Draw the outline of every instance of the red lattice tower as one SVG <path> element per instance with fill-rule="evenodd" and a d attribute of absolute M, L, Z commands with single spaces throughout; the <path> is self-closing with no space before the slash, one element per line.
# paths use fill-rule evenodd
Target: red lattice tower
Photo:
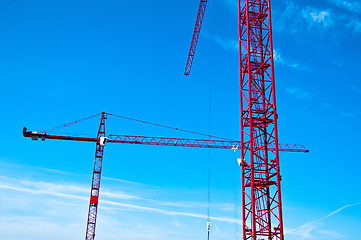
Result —
<path fill-rule="evenodd" d="M 102 142 L 105 138 L 105 120 L 107 117 L 106 113 L 103 112 L 101 115 L 101 119 L 99 129 L 97 135 L 96 149 L 95 156 L 93 173 L 90 200 L 88 215 L 86 235 L 86 240 L 93 240 L 95 237 L 95 231 L 97 215 L 98 204 L 100 185 L 102 166 L 104 146 L 106 145 Z"/>
<path fill-rule="evenodd" d="M 199 6 L 196 21 L 193 34 L 190 48 L 189 52 L 186 66 L 184 74 L 188 76 L 190 73 L 194 57 L 201 28 L 205 12 L 207 3 L 207 0 L 201 0 Z"/>
<path fill-rule="evenodd" d="M 282 216 L 279 159 L 276 104 L 275 97 L 275 86 L 271 18 L 270 0 L 239 0 L 239 30 L 241 107 L 241 148 L 243 219 L 243 239 L 259 240 L 264 239 L 284 239 Z"/>

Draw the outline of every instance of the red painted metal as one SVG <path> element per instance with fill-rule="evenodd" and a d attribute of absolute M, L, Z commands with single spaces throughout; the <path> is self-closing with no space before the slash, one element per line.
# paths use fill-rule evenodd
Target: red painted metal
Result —
<path fill-rule="evenodd" d="M 105 136 L 105 120 L 107 116 L 103 111 L 102 115 L 101 120 L 97 136 L 95 157 L 93 173 L 91 190 L 88 216 L 86 234 L 85 240 L 94 240 L 95 236 L 95 231 L 97 215 L 98 203 L 99 193 L 100 189 L 100 185 L 102 166 L 103 157 L 104 145 L 100 144 L 100 138 Z"/>
<path fill-rule="evenodd" d="M 148 145 L 169 146 L 194 147 L 201 148 L 208 148 L 229 149 L 236 150 L 241 149 L 241 141 L 215 140 L 195 139 L 177 138 L 155 137 L 141 136 L 119 135 L 108 135 L 108 143 L 115 143 L 138 144 Z M 26 131 L 25 127 L 24 134 L 25 137 L 49 139 L 68 140 L 81 141 L 94 142 L 98 142 L 98 138 L 79 137 L 51 135 L 39 133 L 35 133 L 30 131 Z M 278 151 L 293 152 L 301 152 L 306 153 L 310 151 L 303 145 L 299 144 L 287 144 L 283 145 L 279 144 Z M 275 151 L 274 145 L 270 145 L 269 148 L 271 151 Z"/>
<path fill-rule="evenodd" d="M 280 149 L 278 143 L 277 121 L 273 53 L 270 0 L 239 0 L 238 4 L 239 22 L 239 40 L 241 111 L 241 148 L 242 170 L 243 240 L 250 239 L 254 240 L 263 239 L 273 240 L 284 239 L 282 212 L 279 158 Z"/>
<path fill-rule="evenodd" d="M 111 142 L 121 143 L 136 144 L 152 145 L 169 146 L 193 147 L 204 148 L 210 148 L 231 149 L 238 149 L 240 145 L 239 146 L 239 141 L 212 140 L 196 139 L 175 138 L 157 137 L 138 136 L 120 135 L 108 135 L 108 141 Z"/>
<path fill-rule="evenodd" d="M 200 2 L 197 16 L 194 30 L 193 34 L 190 48 L 189 52 L 186 66 L 184 74 L 187 75 L 189 75 L 191 70 L 193 60 L 200 32 L 207 3 L 207 0 L 201 0 Z"/>
<path fill-rule="evenodd" d="M 23 132 L 23 136 L 26 137 L 30 137 L 34 140 L 42 139 L 43 140 L 48 139 L 67 140 L 78 141 L 93 142 L 97 142 L 97 138 L 83 137 L 68 136 L 56 135 L 50 135 L 44 132 L 45 133 L 39 133 L 35 131 L 27 131 L 27 128 L 24 127 Z"/>
<path fill-rule="evenodd" d="M 239 141 L 214 140 L 194 139 L 177 138 L 155 137 L 137 136 L 121 135 L 108 135 L 108 142 L 120 143 L 137 144 L 151 145 L 170 146 L 193 147 L 204 148 L 210 148 L 229 149 L 236 150 L 241 148 L 241 142 Z M 279 151 L 294 152 L 302 152 L 306 153 L 310 151 L 304 146 L 299 144 L 287 144 L 278 146 Z M 270 150 L 275 151 L 274 145 L 269 145 Z"/>

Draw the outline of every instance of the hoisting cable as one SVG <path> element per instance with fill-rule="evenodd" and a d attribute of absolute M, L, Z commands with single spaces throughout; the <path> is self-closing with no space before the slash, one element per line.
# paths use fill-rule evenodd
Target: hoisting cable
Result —
<path fill-rule="evenodd" d="M 212 116 L 212 19 L 213 13 L 212 15 L 213 10 L 212 5 L 212 1 L 210 1 L 209 8 L 210 12 L 209 16 L 210 16 L 210 45 L 209 66 L 209 75 L 208 79 L 209 83 L 209 89 L 208 87 L 209 93 L 208 92 L 209 99 L 208 115 L 209 135 L 213 134 L 212 133 L 212 120 L 211 122 Z M 211 149 L 208 149 L 208 199 L 207 220 L 207 240 L 210 240 L 210 215 L 211 195 Z"/>
<path fill-rule="evenodd" d="M 64 124 L 51 128 L 47 130 L 44 131 L 47 133 L 52 132 L 69 126 L 73 125 L 78 123 L 92 118 L 98 116 L 102 114 L 100 112 L 99 114 L 93 115 L 89 117 L 84 118 L 79 120 L 74 121 Z"/>
<path fill-rule="evenodd" d="M 118 115 L 109 113 L 105 113 L 112 116 L 142 123 L 151 125 L 170 129 L 184 132 L 199 135 L 205 136 L 211 138 L 223 139 L 224 140 L 232 141 L 232 139 L 202 133 L 183 129 L 175 127 L 168 126 L 160 124 L 132 118 Z M 99 113 L 82 119 L 77 120 L 64 124 L 45 130 L 44 132 L 48 133 L 53 132 L 66 127 L 76 124 L 81 122 L 101 115 L 103 113 Z"/>
<path fill-rule="evenodd" d="M 239 209 L 240 209 L 239 205 L 240 201 L 240 191 L 241 187 L 240 184 L 241 180 L 240 173 L 240 167 L 238 163 L 235 164 L 236 161 L 232 161 L 233 177 L 233 191 L 234 211 L 234 217 L 233 215 L 234 221 L 234 238 L 236 239 L 240 239 L 240 232 L 241 228 L 240 227 L 241 225 L 239 219 L 240 214 Z M 238 152 L 234 152 L 234 158 L 237 159 L 238 157 Z"/>
<path fill-rule="evenodd" d="M 150 122 L 142 120 L 140 120 L 128 117 L 112 114 L 111 113 L 107 113 L 108 115 L 125 119 L 138 122 L 155 126 L 166 128 L 179 131 L 185 132 L 198 135 L 206 136 L 211 138 L 215 138 L 220 139 L 233 141 L 231 139 L 215 136 L 208 134 L 201 133 L 197 132 L 174 127 L 164 125 Z"/>
<path fill-rule="evenodd" d="M 210 169 L 211 163 L 211 153 L 209 148 L 208 151 L 208 200 L 207 217 L 207 240 L 211 239 L 210 238 L 210 197 L 211 191 L 210 193 L 211 177 L 211 167 Z"/>

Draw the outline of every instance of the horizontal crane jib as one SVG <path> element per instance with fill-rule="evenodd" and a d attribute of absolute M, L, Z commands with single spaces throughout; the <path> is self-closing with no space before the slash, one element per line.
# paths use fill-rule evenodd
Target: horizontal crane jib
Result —
<path fill-rule="evenodd" d="M 140 144 L 147 145 L 170 146 L 188 147 L 205 148 L 230 149 L 237 150 L 240 148 L 241 142 L 237 141 L 217 140 L 194 139 L 178 138 L 156 137 L 139 136 L 121 135 L 109 135 L 107 138 L 107 142 L 114 143 Z M 41 139 L 43 141 L 46 139 L 71 140 L 74 141 L 97 142 L 101 139 L 87 137 L 66 136 L 56 135 L 49 135 L 44 132 L 40 133 L 36 131 L 28 131 L 24 126 L 23 133 L 24 137 L 29 137 L 35 140 Z M 279 145 L 279 150 L 289 152 L 310 152 L 302 145 L 292 145 L 288 144 L 286 145 Z M 268 150 L 275 150 L 275 146 L 270 146 Z"/>

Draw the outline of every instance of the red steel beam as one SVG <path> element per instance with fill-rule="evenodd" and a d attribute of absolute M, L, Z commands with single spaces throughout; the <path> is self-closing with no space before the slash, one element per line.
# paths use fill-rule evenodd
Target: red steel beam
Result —
<path fill-rule="evenodd" d="M 242 199 L 242 216 L 243 240 L 265 239 L 270 240 L 284 240 L 281 194 L 281 181 L 279 161 L 279 149 L 278 139 L 276 101 L 272 37 L 271 14 L 270 0 L 238 0 L 239 32 L 239 42 L 241 113 L 241 135 Z M 271 146 L 275 146 L 277 148 L 272 151 Z"/>
<path fill-rule="evenodd" d="M 23 136 L 25 137 L 29 137 L 35 140 L 41 139 L 43 141 L 46 139 L 68 140 L 76 141 L 97 142 L 98 139 L 97 138 L 85 137 L 67 136 L 55 135 L 51 135 L 44 133 L 46 132 L 40 133 L 36 131 L 28 131 L 26 127 L 24 127 L 23 130 Z"/>
<path fill-rule="evenodd" d="M 207 148 L 230 149 L 236 150 L 241 148 L 241 141 L 214 140 L 194 139 L 178 138 L 156 137 L 141 136 L 119 135 L 112 135 L 112 134 L 107 137 L 108 142 L 113 143 L 139 144 L 148 145 L 169 146 L 192 147 Z M 40 133 L 32 131 L 28 131 L 24 127 L 23 133 L 24 137 L 30 137 L 35 140 L 40 139 L 44 140 L 47 139 L 70 140 L 77 141 L 98 142 L 98 138 L 80 137 L 67 136 L 49 135 L 45 133 Z M 280 143 L 279 148 L 280 151 L 291 152 L 302 152 L 306 153 L 309 152 L 304 145 L 296 144 L 289 144 L 281 145 Z M 275 147 L 270 145 L 269 149 L 275 152 Z"/>
<path fill-rule="evenodd" d="M 201 0 L 200 3 L 198 11 L 197 17 L 193 34 L 190 48 L 189 52 L 186 66 L 184 74 L 187 75 L 189 75 L 191 70 L 193 60 L 195 53 L 200 32 L 207 3 L 207 0 Z"/>
<path fill-rule="evenodd" d="M 90 199 L 86 235 L 85 240 L 94 240 L 95 236 L 95 230 L 97 217 L 98 201 L 99 195 L 104 146 L 106 142 L 118 143 L 139 144 L 151 145 L 172 146 L 209 148 L 228 149 L 236 150 L 242 148 L 242 142 L 238 141 L 218 140 L 214 139 L 210 140 L 198 139 L 174 138 L 137 136 L 121 135 L 110 135 L 105 138 L 105 120 L 108 114 L 103 112 L 97 136 L 96 138 L 70 136 L 54 135 L 50 135 L 45 132 L 40 133 L 36 131 L 28 131 L 24 126 L 23 131 L 24 137 L 29 137 L 34 140 L 38 140 L 40 138 L 43 142 L 46 139 L 53 139 L 75 141 L 96 142 L 96 148 L 94 165 Z M 288 144 L 283 146 L 279 145 L 278 148 L 279 151 L 295 152 L 309 152 L 303 145 L 290 145 Z M 275 152 L 277 148 L 276 148 L 270 144 L 267 150 Z M 258 183 L 262 185 L 267 185 L 268 181 Z M 242 164 L 246 164 L 243 161 Z"/>
<path fill-rule="evenodd" d="M 101 120 L 98 131 L 97 138 L 94 164 L 91 190 L 90 195 L 90 199 L 88 215 L 86 234 L 85 240 L 95 240 L 95 232 L 97 216 L 98 202 L 100 189 L 100 185 L 102 168 L 103 156 L 104 148 L 105 144 L 100 141 L 100 139 L 105 137 L 105 119 L 107 119 L 107 116 L 103 111 L 102 115 Z"/>
<path fill-rule="evenodd" d="M 135 144 L 156 145 L 167 146 L 195 147 L 206 148 L 210 148 L 229 149 L 236 150 L 241 148 L 241 141 L 213 140 L 195 139 L 177 138 L 155 137 L 138 136 L 120 135 L 108 135 L 108 142 L 122 143 Z M 280 143 L 279 148 L 280 151 L 293 152 L 302 152 L 306 153 L 309 152 L 304 145 L 296 144 L 289 144 L 281 145 Z M 275 152 L 275 147 L 270 145 L 269 149 Z"/>

